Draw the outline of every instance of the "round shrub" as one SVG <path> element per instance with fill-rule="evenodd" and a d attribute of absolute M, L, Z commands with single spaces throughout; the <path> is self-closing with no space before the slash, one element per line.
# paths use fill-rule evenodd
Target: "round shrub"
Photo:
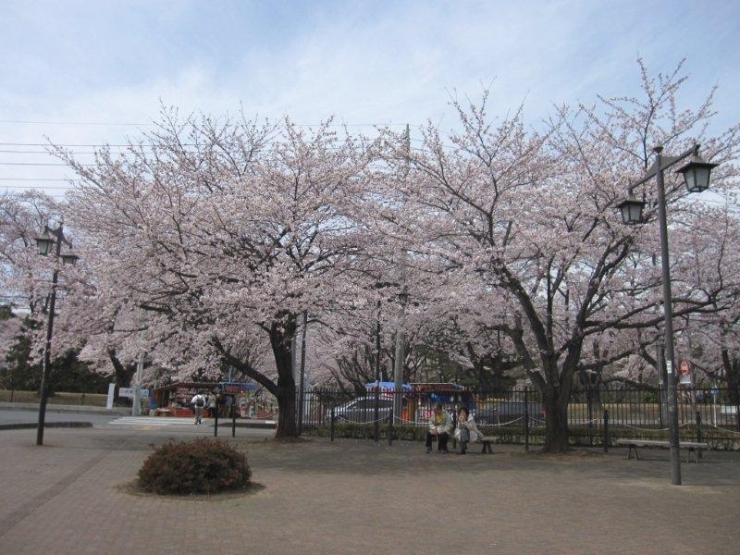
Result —
<path fill-rule="evenodd" d="M 224 441 L 207 438 L 199 438 L 194 440 L 177 443 L 171 441 L 157 448 L 144 463 L 138 473 L 138 485 L 145 491 L 160 494 L 211 494 L 242 489 L 249 484 L 251 473 L 246 453 L 240 452 L 233 446 Z"/>

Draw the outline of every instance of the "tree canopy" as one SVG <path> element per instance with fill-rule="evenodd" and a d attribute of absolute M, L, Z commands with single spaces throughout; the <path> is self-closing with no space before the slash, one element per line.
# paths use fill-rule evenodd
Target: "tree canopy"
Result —
<path fill-rule="evenodd" d="M 59 343 L 77 343 L 89 359 L 133 359 L 142 352 L 175 375 L 190 375 L 197 370 L 215 377 L 228 364 L 260 384 L 277 398 L 280 410 L 279 435 L 295 435 L 294 341 L 303 315 L 308 315 L 315 382 L 372 377 L 378 340 L 390 358 L 394 331 L 403 325 L 410 348 L 405 363 L 408 371 L 421 352 L 437 351 L 468 366 L 482 382 L 518 366 L 541 392 L 547 409 L 546 450 L 567 449 L 567 402 L 577 372 L 596 371 L 646 351 L 662 333 L 661 279 L 654 184 L 648 182 L 638 190 L 647 202 L 647 226 L 623 226 L 615 207 L 650 165 L 654 145 L 678 153 L 699 142 L 704 158 L 719 164 L 712 182 L 712 195 L 689 196 L 672 174 L 666 179 L 675 314 L 678 344 L 704 356 L 707 374 L 737 370 L 738 266 L 738 125 L 717 136 L 706 136 L 706 124 L 713 116 L 711 98 L 695 109 L 678 109 L 683 78 L 680 65 L 672 74 L 651 76 L 640 62 L 641 94 L 635 97 L 602 98 L 592 106 L 561 107 L 534 129 L 525 123 L 523 107 L 502 119 L 490 116 L 492 94 L 486 90 L 479 101 L 451 101 L 460 123 L 448 134 L 432 123 L 421 129 L 421 146 L 411 146 L 409 134 L 380 128 L 374 139 L 354 134 L 330 121 L 310 130 L 285 119 L 277 123 L 189 116 L 165 109 L 156 130 L 121 152 L 101 148 L 93 165 L 80 164 L 70 151 L 54 149 L 80 177 L 62 210 L 84 264 L 70 276 Z M 3 231 L 4 283 L 37 298 L 32 277 L 39 263 L 29 257 L 27 235 Z M 37 228 L 54 213 L 52 209 L 36 212 Z M 17 203 L 6 197 L 8 215 Z M 730 362 L 718 366 L 717 352 Z M 29 281 L 11 280 L 22 273 Z"/>

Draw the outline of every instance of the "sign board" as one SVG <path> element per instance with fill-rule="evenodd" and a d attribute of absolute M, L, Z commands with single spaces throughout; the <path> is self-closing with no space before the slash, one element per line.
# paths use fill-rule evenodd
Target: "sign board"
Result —
<path fill-rule="evenodd" d="M 124 397 L 133 398 L 134 396 L 135 388 L 119 388 L 119 396 Z M 150 393 L 149 389 L 145 389 L 141 388 L 140 391 L 140 398 L 148 398 Z"/>
<path fill-rule="evenodd" d="M 682 360 L 679 365 L 680 381 L 681 385 L 691 385 L 691 363 L 687 360 Z"/>
<path fill-rule="evenodd" d="M 256 390 L 256 385 L 249 383 L 236 383 L 222 382 L 220 385 L 221 393 L 228 395 L 235 395 L 240 394 L 245 391 L 252 390 Z"/>

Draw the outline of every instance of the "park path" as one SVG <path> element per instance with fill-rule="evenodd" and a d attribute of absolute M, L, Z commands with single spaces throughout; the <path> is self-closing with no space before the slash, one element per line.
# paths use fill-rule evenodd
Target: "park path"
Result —
<path fill-rule="evenodd" d="M 425 455 L 422 444 L 397 442 L 390 446 L 366 441 L 313 439 L 289 443 L 243 437 L 229 438 L 248 451 L 256 486 L 250 493 L 212 497 L 170 498 L 136 494 L 129 486 L 155 443 L 213 433 L 209 427 L 180 433 L 180 427 L 150 429 L 109 426 L 97 428 L 47 430 L 45 446 L 35 446 L 35 430 L 0 431 L 0 543 L 8 553 L 131 554 L 327 554 L 378 553 L 405 554 L 454 553 L 549 554 L 608 553 L 681 554 L 737 552 L 740 539 L 736 510 L 740 491 L 740 453 L 709 453 L 703 463 L 682 464 L 684 486 L 671 486 L 668 451 L 649 451 L 641 461 L 626 460 L 626 448 L 605 453 L 584 450 L 568 456 L 527 455 L 520 446 L 496 446 L 494 455 Z"/>

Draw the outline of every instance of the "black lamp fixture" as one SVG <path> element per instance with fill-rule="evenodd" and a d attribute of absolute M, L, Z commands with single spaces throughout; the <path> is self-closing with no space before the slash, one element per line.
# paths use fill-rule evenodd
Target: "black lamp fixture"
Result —
<path fill-rule="evenodd" d="M 60 221 L 60 227 L 56 229 L 52 229 L 46 226 L 43 234 L 35 238 L 39 255 L 46 256 L 53 253 L 55 248 L 59 243 L 59 248 L 57 254 L 62 260 L 62 265 L 75 265 L 80 256 L 69 253 L 61 254 L 61 244 L 64 243 L 71 249 L 72 247 L 71 242 L 64 237 L 62 224 Z"/>
<path fill-rule="evenodd" d="M 49 237 L 47 228 L 43 235 L 35 238 L 37 244 L 39 255 L 46 256 L 51 253 L 53 248 L 56 243 L 56 238 Z"/>
<path fill-rule="evenodd" d="M 698 145 L 694 154 L 689 162 L 677 170 L 676 173 L 681 173 L 684 177 L 688 192 L 692 193 L 705 191 L 709 186 L 711 170 L 719 164 L 707 163 L 698 155 Z"/>
<path fill-rule="evenodd" d="M 642 223 L 643 220 L 642 213 L 646 203 L 645 201 L 638 199 L 631 195 L 631 196 L 623 200 L 617 207 L 621 212 L 623 223 L 631 225 Z"/>

